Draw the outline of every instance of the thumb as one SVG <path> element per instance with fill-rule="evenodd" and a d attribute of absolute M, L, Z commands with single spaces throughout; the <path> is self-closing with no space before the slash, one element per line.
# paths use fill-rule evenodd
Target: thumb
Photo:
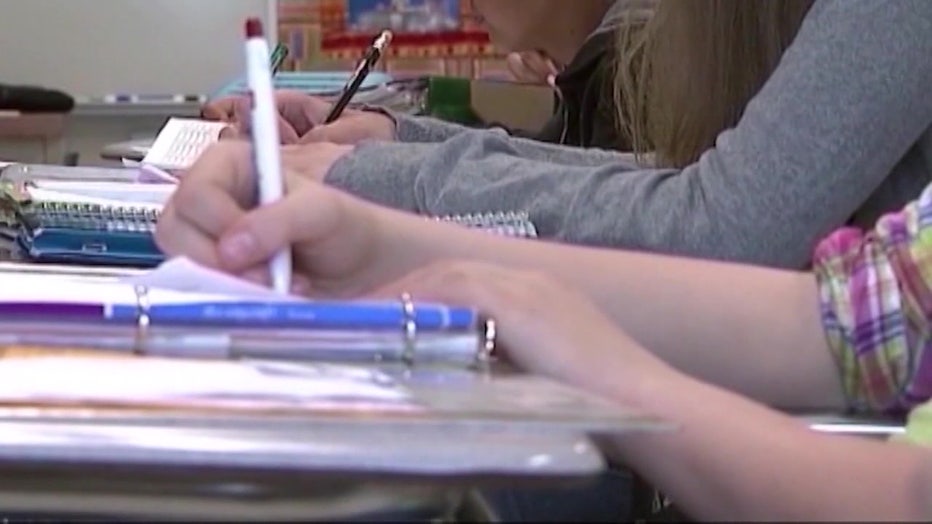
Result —
<path fill-rule="evenodd" d="M 231 116 L 219 106 L 214 104 L 205 104 L 201 110 L 201 118 L 207 120 L 213 121 L 228 122 L 232 120 Z"/>
<path fill-rule="evenodd" d="M 315 245 L 333 236 L 342 227 L 346 225 L 346 205 L 338 193 L 322 185 L 307 183 L 299 190 L 290 193 L 279 201 L 259 207 L 243 216 L 221 236 L 218 251 L 221 265 L 230 272 L 239 272 L 268 261 L 278 252 L 295 244 L 304 244 L 301 249 L 314 251 Z"/>

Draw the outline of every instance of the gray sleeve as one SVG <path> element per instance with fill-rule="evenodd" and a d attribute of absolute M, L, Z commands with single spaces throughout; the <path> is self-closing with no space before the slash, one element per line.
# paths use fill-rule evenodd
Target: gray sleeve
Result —
<path fill-rule="evenodd" d="M 470 128 L 431 117 L 406 115 L 399 113 L 390 114 L 396 122 L 396 131 L 397 139 L 402 142 L 416 142 L 420 143 L 435 142 L 442 142 Z"/>
<path fill-rule="evenodd" d="M 569 149 L 506 137 L 499 132 L 465 132 L 419 153 L 414 168 L 405 169 L 399 184 L 369 183 L 366 170 L 330 174 L 333 181 L 371 199 L 418 212 L 434 214 L 508 210 L 527 210 L 543 235 L 572 243 L 632 248 L 795 268 L 807 265 L 815 241 L 843 223 L 861 206 L 932 122 L 932 37 L 932 2 L 925 0 L 880 1 L 872 0 L 821 0 L 816 4 L 770 80 L 748 106 L 738 126 L 719 135 L 715 147 L 682 171 L 637 168 L 615 153 Z M 370 161 L 397 153 L 384 151 Z"/>

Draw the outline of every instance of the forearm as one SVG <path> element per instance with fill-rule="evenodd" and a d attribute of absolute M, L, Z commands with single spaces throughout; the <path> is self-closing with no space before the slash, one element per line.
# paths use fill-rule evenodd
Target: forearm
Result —
<path fill-rule="evenodd" d="M 733 394 L 682 376 L 672 376 L 664 380 L 653 381 L 638 393 L 637 406 L 679 425 L 674 433 L 624 437 L 613 440 L 613 448 L 623 460 L 694 517 L 705 520 L 815 520 L 902 521 L 932 518 L 926 498 L 930 496 L 930 455 L 928 451 L 906 446 L 817 434 L 796 421 Z M 630 402 L 630 392 L 615 396 Z"/>
<path fill-rule="evenodd" d="M 390 224 L 389 240 L 384 248 L 392 253 L 382 258 L 413 267 L 444 259 L 470 259 L 547 272 L 585 292 L 629 334 L 660 357 L 688 373 L 770 404 L 786 408 L 840 408 L 843 404 L 838 373 L 829 353 L 819 318 L 814 280 L 807 274 L 628 252 L 564 246 L 545 242 L 510 239 L 436 223 L 386 210 L 383 223 Z M 404 273 L 404 269 L 394 268 L 392 275 Z"/>

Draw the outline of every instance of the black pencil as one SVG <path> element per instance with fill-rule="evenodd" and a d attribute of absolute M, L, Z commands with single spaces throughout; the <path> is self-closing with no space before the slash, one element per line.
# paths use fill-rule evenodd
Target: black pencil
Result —
<path fill-rule="evenodd" d="M 351 101 L 372 69 L 377 63 L 390 43 L 393 36 L 391 32 L 386 30 L 380 34 L 357 65 L 355 70 L 346 85 L 340 97 L 335 104 L 326 119 L 324 123 L 329 124 L 337 120 Z"/>

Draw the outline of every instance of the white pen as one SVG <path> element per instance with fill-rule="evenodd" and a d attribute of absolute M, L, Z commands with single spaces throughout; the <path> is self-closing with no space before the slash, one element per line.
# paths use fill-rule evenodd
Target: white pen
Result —
<path fill-rule="evenodd" d="M 277 111 L 275 103 L 268 44 L 265 38 L 261 21 L 256 18 L 249 18 L 246 23 L 246 52 L 247 80 L 252 108 L 251 112 L 253 152 L 258 183 L 259 205 L 267 205 L 281 199 L 283 195 L 283 179 L 281 167 L 280 141 L 277 124 Z M 286 247 L 282 251 L 275 255 L 270 263 L 270 271 L 273 288 L 276 292 L 283 294 L 289 293 L 292 267 L 290 247 Z"/>

